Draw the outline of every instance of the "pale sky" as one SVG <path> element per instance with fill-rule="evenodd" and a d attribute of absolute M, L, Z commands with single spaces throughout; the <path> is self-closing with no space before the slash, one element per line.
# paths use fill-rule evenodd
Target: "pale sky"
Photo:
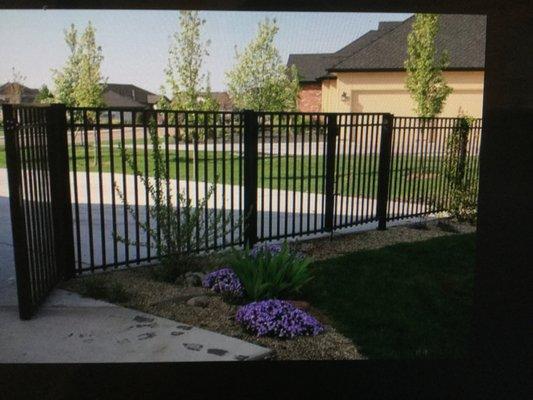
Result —
<path fill-rule="evenodd" d="M 27 79 L 23 83 L 30 87 L 38 88 L 44 83 L 52 87 L 51 68 L 61 68 L 67 56 L 67 49 L 62 31 L 73 23 L 82 31 L 90 19 L 96 29 L 96 40 L 103 50 L 104 59 L 101 70 L 110 83 L 131 83 L 156 93 L 164 82 L 164 69 L 166 65 L 171 34 L 179 29 L 177 11 L 127 11 L 89 10 L 85 11 L 41 10 L 0 10 L 0 35 L 4 40 L 0 50 L 0 85 L 12 78 L 12 66 Z M 202 33 L 204 41 L 210 38 L 209 55 L 204 61 L 204 72 L 210 71 L 212 90 L 225 90 L 225 72 L 233 67 L 236 45 L 240 51 L 256 34 L 258 22 L 267 17 L 278 20 L 279 31 L 275 41 L 284 63 L 290 53 L 312 53 L 336 51 L 368 31 L 377 28 L 379 21 L 395 21 L 407 19 L 412 14 L 349 13 L 206 11 L 199 14 L 206 20 Z"/>

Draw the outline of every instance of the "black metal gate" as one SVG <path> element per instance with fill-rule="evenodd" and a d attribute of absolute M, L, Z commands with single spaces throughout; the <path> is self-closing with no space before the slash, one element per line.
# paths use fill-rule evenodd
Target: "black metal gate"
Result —
<path fill-rule="evenodd" d="M 19 309 L 20 319 L 29 319 L 50 291 L 61 279 L 73 276 L 74 264 L 72 220 L 69 183 L 68 154 L 65 117 L 66 113 L 64 105 L 55 105 L 43 107 L 16 105 L 2 105 L 5 136 L 5 144 L 10 200 L 11 219 L 17 283 Z"/>

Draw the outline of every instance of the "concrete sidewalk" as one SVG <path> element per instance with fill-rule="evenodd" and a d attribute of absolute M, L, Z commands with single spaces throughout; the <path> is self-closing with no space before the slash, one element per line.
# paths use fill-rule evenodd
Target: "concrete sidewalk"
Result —
<path fill-rule="evenodd" d="M 16 282 L 8 198 L 0 196 L 0 363 L 73 363 L 96 362 L 156 362 L 205 361 L 229 361 L 262 359 L 270 355 L 270 350 L 241 340 L 154 316 L 101 301 L 85 298 L 67 291 L 56 289 L 41 307 L 37 314 L 30 321 L 21 321 L 18 316 Z"/>
<path fill-rule="evenodd" d="M 106 302 L 83 298 L 77 294 L 62 290 L 55 290 L 32 319 L 28 321 L 19 320 L 16 305 L 0 305 L 0 363 L 50 363 L 167 362 L 202 361 L 237 361 L 262 359 L 270 355 L 270 350 L 241 340 L 111 304 Z"/>

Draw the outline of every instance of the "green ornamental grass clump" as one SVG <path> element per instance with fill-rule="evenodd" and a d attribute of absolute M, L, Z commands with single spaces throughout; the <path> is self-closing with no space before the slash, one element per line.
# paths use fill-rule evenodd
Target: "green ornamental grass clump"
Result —
<path fill-rule="evenodd" d="M 247 299 L 254 300 L 277 299 L 298 293 L 304 285 L 311 280 L 310 265 L 313 260 L 298 253 L 291 251 L 286 243 L 281 246 L 277 245 L 257 246 L 251 250 L 247 249 L 240 252 L 234 251 L 228 263 L 241 282 Z"/>

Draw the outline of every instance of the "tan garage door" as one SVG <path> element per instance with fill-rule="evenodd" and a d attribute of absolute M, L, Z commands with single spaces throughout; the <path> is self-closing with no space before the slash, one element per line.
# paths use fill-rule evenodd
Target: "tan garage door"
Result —
<path fill-rule="evenodd" d="M 377 112 L 390 113 L 398 115 L 412 115 L 413 103 L 408 92 L 401 90 L 387 90 L 369 91 L 351 91 L 351 112 Z"/>
<path fill-rule="evenodd" d="M 407 90 L 355 90 L 351 92 L 351 112 L 358 112 L 373 113 L 371 112 L 391 113 L 397 116 L 417 116 L 414 110 L 415 104 Z M 456 117 L 460 114 L 464 114 L 479 118 L 482 114 L 482 106 L 483 94 L 482 90 L 454 90 L 447 99 L 439 117 Z"/>

